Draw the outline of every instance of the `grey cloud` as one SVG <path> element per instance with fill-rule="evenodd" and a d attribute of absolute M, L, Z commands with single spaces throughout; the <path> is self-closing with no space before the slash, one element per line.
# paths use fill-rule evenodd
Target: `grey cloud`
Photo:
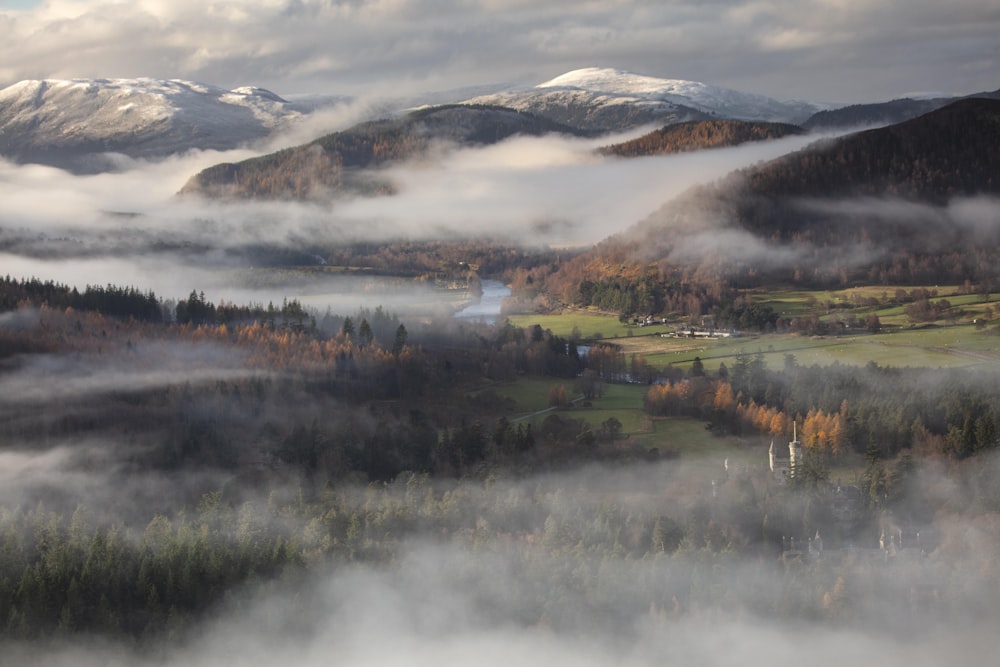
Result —
<path fill-rule="evenodd" d="M 591 149 L 614 140 L 583 141 L 550 137 L 538 139 L 517 138 L 489 148 L 461 150 L 445 157 L 440 163 L 420 170 L 408 167 L 389 172 L 400 192 L 392 198 L 358 200 L 333 208 L 334 218 L 352 220 L 368 229 L 372 223 L 411 236 L 433 235 L 438 230 L 451 230 L 451 234 L 497 236 L 514 240 L 573 245 L 589 244 L 619 232 L 656 209 L 660 205 L 693 185 L 720 178 L 730 171 L 804 146 L 811 139 L 799 137 L 728 149 L 628 160 L 596 159 Z"/>
<path fill-rule="evenodd" d="M 866 662 L 928 666 L 955 659 L 974 663 L 984 659 L 992 644 L 990 624 L 996 618 L 984 610 L 984 620 L 945 630 L 932 626 L 924 633 L 903 638 L 880 633 L 882 624 L 909 613 L 908 609 L 880 608 L 868 628 L 813 625 L 805 621 L 784 623 L 767 617 L 712 613 L 710 618 L 665 619 L 637 605 L 646 582 L 634 574 L 660 581 L 677 575 L 687 567 L 682 559 L 655 559 L 636 564 L 606 562 L 600 565 L 600 585 L 590 594 L 606 604 L 575 631 L 552 629 L 544 618 L 518 617 L 528 610 L 538 613 L 532 590 L 541 571 L 563 577 L 559 564 L 540 554 L 491 553 L 471 554 L 459 547 L 426 543 L 409 545 L 400 559 L 390 567 L 344 567 L 334 574 L 312 578 L 301 588 L 285 585 L 268 594 L 240 600 L 226 617 L 205 625 L 197 639 L 148 660 L 116 647 L 79 646 L 38 649 L 29 654 L 17 646 L 5 648 L 10 664 L 79 665 L 248 665 L 293 664 L 308 667 L 336 662 L 354 665 L 501 665 L 518 664 L 587 667 L 612 664 L 635 667 L 665 664 L 697 664 L 711 667 L 736 664 L 800 665 L 805 657 L 817 667 Z M 752 581 L 763 589 L 781 590 L 784 581 L 779 571 L 748 562 L 741 566 L 720 568 L 711 575 L 712 583 L 724 587 Z M 553 617 L 573 613 L 577 598 L 568 590 L 565 596 L 547 605 Z"/>
<path fill-rule="evenodd" d="M 998 55 L 994 38 L 1000 22 L 994 3 L 970 0 L 934 5 L 886 0 L 868 3 L 776 0 L 756 2 L 549 2 L 545 3 L 388 0 L 380 2 L 265 2 L 205 5 L 199 2 L 82 3 L 54 0 L 43 9 L 6 16 L 8 38 L 0 49 L 0 82 L 42 77 L 122 76 L 183 77 L 224 85 L 258 84 L 286 93 L 307 90 L 333 92 L 422 90 L 503 80 L 534 84 L 580 66 L 613 66 L 664 77 L 696 79 L 784 98 L 856 101 L 890 98 L 908 91 L 933 89 L 969 92 L 995 87 Z"/>
<path fill-rule="evenodd" d="M 442 150 L 419 164 L 406 164 L 379 174 L 395 183 L 400 193 L 391 197 L 340 201 L 329 204 L 286 202 L 212 202 L 174 196 L 189 176 L 207 165 L 249 157 L 254 152 L 195 153 L 156 163 L 133 162 L 129 171 L 81 177 L 50 168 L 0 163 L 0 196 L 6 204 L 0 215 L 0 240 L 4 241 L 3 263 L 7 270 L 22 276 L 37 275 L 76 285 L 107 283 L 111 274 L 116 282 L 137 285 L 163 296 L 184 297 L 190 289 L 222 287 L 205 269 L 232 266 L 224 251 L 239 244 L 262 243 L 294 246 L 404 237 L 417 239 L 485 235 L 517 243 L 581 245 L 597 241 L 629 226 L 693 184 L 719 178 L 730 170 L 801 147 L 811 139 L 800 137 L 728 149 L 633 160 L 599 158 L 592 149 L 616 140 L 610 136 L 595 141 L 550 137 L 516 138 L 488 148 Z M 328 121 L 333 127 L 348 120 L 335 111 Z M 231 290 L 225 293 L 227 300 L 237 297 Z"/>
<path fill-rule="evenodd" d="M 139 522 L 141 526 L 157 512 L 171 512 L 177 504 L 195 502 L 202 494 L 217 490 L 230 475 L 206 468 L 185 470 L 183 474 L 174 475 L 138 469 L 134 462 L 147 455 L 149 448 L 140 443 L 116 439 L 104 435 L 100 437 L 81 437 L 57 440 L 45 449 L 39 449 L 37 443 L 6 443 L 0 454 L 0 503 L 4 508 L 31 507 L 42 501 L 50 511 L 71 513 L 79 506 L 86 506 L 89 520 L 103 524 Z"/>
<path fill-rule="evenodd" d="M 832 241 L 821 247 L 806 241 L 776 241 L 761 238 L 740 226 L 733 208 L 735 204 L 726 197 L 726 185 L 693 191 L 663 205 L 647 222 L 625 232 L 624 237 L 637 244 L 639 258 L 645 261 L 659 261 L 682 266 L 698 266 L 714 275 L 738 273 L 743 270 L 773 270 L 798 269 L 832 276 L 843 270 L 864 267 L 905 252 L 927 252 L 939 248 L 967 248 L 1000 243 L 1000 200 L 990 196 L 956 197 L 943 207 L 892 198 L 799 199 L 790 206 L 817 227 L 843 229 L 843 242 Z M 735 186 L 740 176 L 735 174 L 728 183 Z M 867 233 L 858 233 L 863 226 Z"/>
<path fill-rule="evenodd" d="M 129 354 L 106 358 L 80 360 L 66 356 L 34 355 L 0 375 L 1 411 L 13 407 L 85 398 L 90 399 L 103 393 L 139 391 L 182 384 L 249 377 L 261 374 L 241 367 L 241 357 L 237 352 L 207 344 L 173 344 L 153 342 L 140 345 Z"/>

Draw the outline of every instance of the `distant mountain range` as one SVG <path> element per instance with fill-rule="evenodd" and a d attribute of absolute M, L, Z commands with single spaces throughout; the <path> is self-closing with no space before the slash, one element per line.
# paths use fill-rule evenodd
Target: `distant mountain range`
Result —
<path fill-rule="evenodd" d="M 310 105 L 290 102 L 267 90 L 251 87 L 229 90 L 188 81 L 145 79 L 84 79 L 80 80 L 28 80 L 0 90 L 0 155 L 15 162 L 48 164 L 78 172 L 96 172 L 112 168 L 115 162 L 105 154 L 121 154 L 134 158 L 160 158 L 194 149 L 232 149 L 264 138 L 295 123 L 312 110 Z"/>
<path fill-rule="evenodd" d="M 397 106 L 417 102 L 413 97 L 379 106 L 381 119 L 357 126 L 333 139 L 325 137 L 275 157 L 268 156 L 246 168 L 222 165 L 194 178 L 186 190 L 233 196 L 280 197 L 310 196 L 344 187 L 352 191 L 385 192 L 386 186 L 355 180 L 350 169 L 374 166 L 415 154 L 428 138 L 477 143 L 495 141 L 517 133 L 564 132 L 586 134 L 620 131 L 644 125 L 670 126 L 698 121 L 788 122 L 808 129 L 888 124 L 911 118 L 948 104 L 956 98 L 908 99 L 834 109 L 807 102 L 790 102 L 693 81 L 657 78 L 608 68 L 578 69 L 532 87 L 481 86 L 425 98 L 430 102 L 456 98 L 461 102 L 437 107 L 447 112 L 418 111 L 416 116 Z M 269 91 L 251 86 L 229 90 L 189 81 L 144 79 L 25 80 L 0 91 L 0 156 L 16 162 L 48 164 L 84 174 L 119 168 L 118 154 L 134 158 L 157 159 L 195 149 L 224 150 L 253 144 L 295 125 L 316 108 L 319 102 L 289 101 Z M 367 133 L 378 132 L 380 145 L 366 156 L 359 146 L 333 145 Z M 254 186 L 227 184 L 226 174 L 255 172 Z M 696 133 L 689 136 L 687 150 L 714 145 L 721 135 L 701 145 Z M 432 132 L 426 137 L 407 136 L 411 130 L 419 134 L 434 116 Z M 281 175 L 263 176 L 263 164 L 280 169 Z M 331 173 L 323 174 L 325 158 L 331 160 Z M 328 97 L 323 103 L 336 103 L 347 98 Z M 291 160 L 305 171 L 295 176 Z M 1000 97 L 1000 91 L 979 95 Z M 501 114 L 501 108 L 520 115 Z M 459 107 L 474 109 L 466 114 Z"/>

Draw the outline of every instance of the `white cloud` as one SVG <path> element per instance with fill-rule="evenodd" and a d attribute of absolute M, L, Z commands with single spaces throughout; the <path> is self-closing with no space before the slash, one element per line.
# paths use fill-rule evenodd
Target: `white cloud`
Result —
<path fill-rule="evenodd" d="M 813 139 L 798 137 L 728 149 L 629 160 L 597 159 L 591 152 L 596 145 L 611 143 L 607 137 L 597 142 L 549 137 L 541 138 L 517 138 L 486 148 L 461 150 L 426 169 L 401 168 L 388 172 L 401 191 L 395 197 L 357 200 L 333 208 L 334 218 L 349 220 L 365 229 L 379 228 L 416 237 L 441 234 L 498 236 L 516 241 L 574 245 L 589 244 L 623 230 L 657 209 L 662 204 L 693 185 L 720 178 L 732 170 L 800 148 Z"/>

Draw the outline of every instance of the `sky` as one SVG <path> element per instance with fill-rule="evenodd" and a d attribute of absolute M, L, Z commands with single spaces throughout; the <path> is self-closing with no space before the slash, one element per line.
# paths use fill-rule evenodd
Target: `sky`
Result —
<path fill-rule="evenodd" d="M 1000 3 L 990 0 L 614 0 L 158 0 L 1 0 L 0 13 L 0 86 L 31 78 L 184 78 L 223 86 L 260 85 L 286 95 L 305 93 L 362 95 L 416 93 L 495 83 L 536 84 L 580 67 L 613 67 L 658 77 L 695 80 L 780 98 L 835 103 L 879 101 L 910 94 L 943 92 L 961 94 L 1000 89 Z"/>

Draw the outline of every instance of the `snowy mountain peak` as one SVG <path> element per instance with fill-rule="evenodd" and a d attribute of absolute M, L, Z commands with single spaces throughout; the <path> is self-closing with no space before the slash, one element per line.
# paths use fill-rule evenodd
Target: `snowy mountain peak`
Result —
<path fill-rule="evenodd" d="M 796 102 L 782 102 L 763 95 L 748 93 L 695 81 L 676 79 L 663 79 L 617 69 L 592 67 L 572 71 L 538 85 L 536 89 L 570 88 L 611 95 L 641 99 L 658 99 L 693 108 L 711 115 L 750 120 L 784 120 L 798 123 L 817 109 L 813 105 Z"/>
<path fill-rule="evenodd" d="M 0 154 L 19 161 L 38 162 L 77 169 L 101 169 L 95 166 L 80 166 L 80 156 L 117 151 L 134 157 L 155 158 L 191 149 L 229 149 L 261 139 L 299 120 L 305 110 L 262 88 L 247 86 L 230 90 L 206 84 L 178 79 L 99 79 L 89 79 L 21 81 L 0 91 Z"/>
<path fill-rule="evenodd" d="M 611 68 L 590 67 L 571 71 L 536 86 L 536 88 L 572 88 L 624 95 L 651 95 L 667 93 L 684 94 L 711 88 L 705 84 L 699 82 L 671 79 L 662 79 Z"/>
<path fill-rule="evenodd" d="M 762 95 L 752 94 L 695 81 L 676 79 L 663 79 L 612 68 L 591 67 L 571 71 L 530 88 L 518 88 L 474 98 L 469 102 L 505 105 L 579 127 L 600 130 L 609 130 L 649 123 L 666 124 L 708 118 L 720 118 L 801 123 L 818 110 L 815 105 L 797 102 L 782 102 Z"/>

